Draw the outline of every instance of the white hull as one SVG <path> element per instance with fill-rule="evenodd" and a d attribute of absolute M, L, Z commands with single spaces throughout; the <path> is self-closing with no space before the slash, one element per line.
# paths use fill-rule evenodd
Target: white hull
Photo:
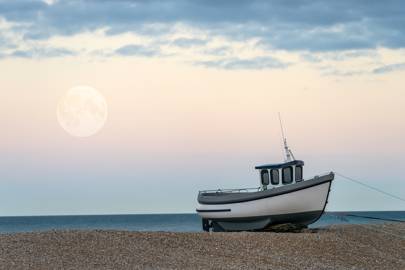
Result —
<path fill-rule="evenodd" d="M 250 218 L 255 218 L 272 216 L 296 214 L 308 212 L 323 211 L 326 204 L 331 182 L 325 182 L 325 183 L 307 188 L 276 196 L 244 202 L 210 205 L 212 204 L 198 204 L 197 209 L 198 214 L 204 219 L 208 219 L 212 220 L 219 219 Z"/>

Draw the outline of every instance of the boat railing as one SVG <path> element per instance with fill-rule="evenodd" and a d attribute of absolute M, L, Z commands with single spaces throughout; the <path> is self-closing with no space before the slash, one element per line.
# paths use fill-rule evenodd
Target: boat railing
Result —
<path fill-rule="evenodd" d="M 316 175 L 312 178 L 310 179 L 314 179 L 329 175 L 332 173 L 335 173 L 331 171 L 330 172 L 326 172 Z"/>
<path fill-rule="evenodd" d="M 250 188 L 232 189 L 219 189 L 207 190 L 203 190 L 199 191 L 199 194 L 210 194 L 229 193 L 233 193 L 252 192 L 256 192 L 264 190 L 260 187 L 255 187 L 257 188 Z M 311 179 L 316 179 L 330 174 L 334 172 L 327 172 L 315 176 L 312 178 Z M 305 179 L 302 180 L 305 181 Z M 309 180 L 311 180 L 310 179 L 306 179 Z M 274 188 L 276 187 L 271 187 Z"/>
<path fill-rule="evenodd" d="M 256 192 L 261 190 L 261 187 L 257 187 L 255 188 L 250 188 L 232 189 L 223 189 L 207 190 L 203 190 L 199 191 L 199 194 L 209 194 L 226 193 L 234 193 L 251 192 Z"/>

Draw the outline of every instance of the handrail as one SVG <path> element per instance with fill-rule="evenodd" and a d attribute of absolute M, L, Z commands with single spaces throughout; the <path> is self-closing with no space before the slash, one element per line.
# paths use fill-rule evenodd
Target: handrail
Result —
<path fill-rule="evenodd" d="M 250 188 L 232 189 L 219 189 L 207 190 L 203 190 L 199 191 L 199 194 L 206 193 L 239 193 L 244 191 L 247 192 L 261 191 L 262 190 L 261 187 L 256 187 L 258 188 Z M 329 173 L 324 173 L 317 175 L 312 178 L 311 179 L 318 178 L 329 174 L 333 172 L 327 172 Z M 302 181 L 306 181 L 304 178 Z M 306 179 L 309 180 L 311 180 L 310 179 Z"/>
<path fill-rule="evenodd" d="M 199 194 L 204 193 L 237 193 L 255 191 L 260 191 L 261 188 L 259 187 L 255 187 L 257 188 L 250 188 L 232 189 L 225 189 L 207 190 L 203 190 L 199 191 Z"/>

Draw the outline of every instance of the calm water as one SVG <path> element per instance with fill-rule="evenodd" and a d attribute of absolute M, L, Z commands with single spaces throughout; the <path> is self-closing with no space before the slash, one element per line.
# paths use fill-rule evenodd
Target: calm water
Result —
<path fill-rule="evenodd" d="M 72 229 L 87 230 L 99 229 L 110 230 L 149 231 L 193 232 L 201 231 L 201 220 L 197 214 L 149 214 L 147 215 L 92 215 L 62 216 L 40 216 L 18 217 L 0 217 L 0 233 L 29 232 L 35 231 L 58 230 L 68 230 Z M 405 211 L 401 211 L 389 212 L 385 211 L 383 212 L 332 212 L 326 213 L 315 223 L 310 227 L 320 227 L 335 224 L 361 224 L 380 223 L 385 221 L 375 219 L 368 219 L 352 215 L 388 219 L 392 219 L 405 221 Z"/>

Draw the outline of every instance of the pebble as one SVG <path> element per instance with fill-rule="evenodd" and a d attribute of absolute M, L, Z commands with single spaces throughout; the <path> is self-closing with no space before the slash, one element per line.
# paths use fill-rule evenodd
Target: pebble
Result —
<path fill-rule="evenodd" d="M 275 232 L 189 233 L 110 231 L 56 231 L 8 234 L 0 234 L 0 269 L 391 269 L 405 269 L 405 223 L 397 224 L 371 225 L 337 225 L 315 230 L 306 229 L 298 233 Z"/>

